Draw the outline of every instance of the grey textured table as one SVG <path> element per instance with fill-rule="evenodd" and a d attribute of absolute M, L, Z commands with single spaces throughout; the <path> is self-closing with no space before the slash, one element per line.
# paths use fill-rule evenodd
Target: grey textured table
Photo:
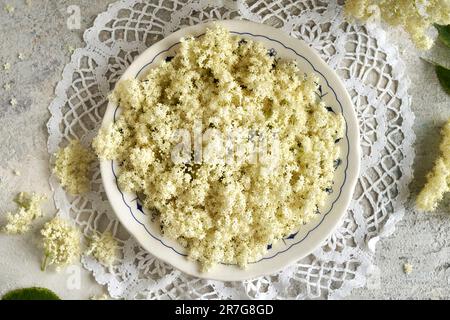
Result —
<path fill-rule="evenodd" d="M 79 0 L 64 1 L 36 0 L 28 7 L 23 0 L 1 0 L 0 5 L 0 25 L 2 37 L 0 44 L 0 66 L 6 63 L 12 64 L 10 70 L 0 70 L 0 224 L 4 223 L 4 213 L 15 208 L 12 199 L 18 191 L 34 191 L 50 195 L 48 180 L 49 171 L 46 147 L 47 132 L 45 125 L 49 116 L 47 108 L 52 99 L 55 86 L 60 79 L 62 70 L 70 57 L 69 47 L 83 47 L 82 32 L 91 26 L 97 14 L 105 10 L 110 1 L 104 0 L 97 1 Z M 450 243 L 448 239 L 450 232 L 450 196 L 447 197 L 435 213 L 419 213 L 414 210 L 412 201 L 408 203 L 405 217 L 397 226 L 396 233 L 378 243 L 375 263 L 381 271 L 380 282 L 378 287 L 355 289 L 349 299 L 361 299 L 450 298 Z M 439 86 L 432 67 L 419 59 L 419 54 L 401 32 L 392 32 L 389 40 L 397 45 L 407 66 L 407 70 L 411 81 L 412 108 L 416 116 L 414 127 L 417 138 L 415 146 L 416 154 L 414 169 L 415 178 L 410 187 L 412 200 L 424 182 L 425 173 L 430 169 L 437 154 L 439 128 L 450 115 L 450 98 Z M 101 293 L 104 289 L 95 282 L 90 274 L 81 267 L 60 272 L 44 272 L 39 271 L 40 251 L 35 249 L 38 244 L 38 225 L 34 231 L 24 236 L 12 236 L 0 235 L 0 294 L 17 287 L 37 285 L 51 288 L 66 299 L 88 298 Z M 68 5 L 78 5 L 81 10 L 81 30 L 69 30 L 66 26 Z M 430 54 L 437 60 L 450 63 L 450 55 L 439 45 Z M 412 263 L 414 270 L 407 276 L 402 269 L 405 262 Z M 44 209 L 49 216 L 56 212 L 49 200 Z M 15 7 L 14 13 L 9 14 L 3 9 L 7 3 Z M 18 101 L 14 107 L 9 104 L 12 97 Z M 12 86 L 9 91 L 3 87 L 8 83 Z M 19 59 L 18 54 L 23 53 L 24 59 Z M 18 170 L 21 175 L 15 175 L 13 170 Z"/>

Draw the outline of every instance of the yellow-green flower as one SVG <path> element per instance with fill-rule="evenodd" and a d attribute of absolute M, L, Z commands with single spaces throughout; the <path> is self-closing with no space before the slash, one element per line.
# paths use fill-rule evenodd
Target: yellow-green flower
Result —
<path fill-rule="evenodd" d="M 26 232 L 30 229 L 32 222 L 43 215 L 41 210 L 40 203 L 46 198 L 39 195 L 22 192 L 18 194 L 15 200 L 19 207 L 19 210 L 15 213 L 8 212 L 6 216 L 7 222 L 6 226 L 4 227 L 4 231 L 9 234 L 22 234 Z"/>
<path fill-rule="evenodd" d="M 45 270 L 48 265 L 54 264 L 58 267 L 70 264 L 79 258 L 81 250 L 80 249 L 80 234 L 78 230 L 59 217 L 56 217 L 45 224 L 41 232 L 43 237 L 44 255 L 44 259 L 42 263 L 41 269 Z"/>
<path fill-rule="evenodd" d="M 366 21 L 373 18 L 379 19 L 391 26 L 400 26 L 408 33 L 411 39 L 419 49 L 429 49 L 433 44 L 432 38 L 427 34 L 430 27 L 434 24 L 445 25 L 450 24 L 450 1 L 446 0 L 350 0 L 346 0 L 345 5 L 345 12 L 348 18 L 354 18 L 358 20 Z"/>
<path fill-rule="evenodd" d="M 118 242 L 114 238 L 111 233 L 105 232 L 104 234 L 100 235 L 95 234 L 90 241 L 90 245 L 86 253 L 91 255 L 101 263 L 107 266 L 111 266 L 114 262 L 117 256 Z"/>
<path fill-rule="evenodd" d="M 55 166 L 53 171 L 59 179 L 61 184 L 69 193 L 74 195 L 83 193 L 89 191 L 90 178 L 89 178 L 90 166 L 95 157 L 89 150 L 82 146 L 78 140 L 72 140 L 68 146 L 59 150 L 56 154 Z"/>

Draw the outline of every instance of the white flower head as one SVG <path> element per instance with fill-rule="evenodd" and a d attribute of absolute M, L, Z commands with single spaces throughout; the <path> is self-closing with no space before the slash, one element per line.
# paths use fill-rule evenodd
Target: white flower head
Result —
<path fill-rule="evenodd" d="M 116 260 L 117 254 L 118 245 L 117 240 L 113 237 L 111 233 L 105 232 L 104 234 L 100 235 L 95 234 L 91 240 L 90 245 L 86 253 L 91 255 L 101 263 L 107 266 L 111 266 L 114 262 Z"/>
<path fill-rule="evenodd" d="M 81 252 L 80 245 L 80 234 L 79 230 L 69 224 L 64 220 L 58 217 L 55 217 L 44 225 L 43 229 L 40 231 L 43 237 L 44 255 L 44 259 L 41 268 L 44 271 L 48 265 L 54 264 L 58 267 L 70 264 L 79 258 Z"/>
<path fill-rule="evenodd" d="M 12 14 L 13 14 L 14 10 L 15 12 L 15 7 L 10 4 L 6 4 L 4 7 L 4 9 L 7 13 Z"/>
<path fill-rule="evenodd" d="M 4 231 L 9 234 L 22 234 L 30 230 L 33 221 L 37 218 L 41 217 L 42 213 L 40 205 L 45 198 L 46 197 L 34 194 L 31 195 L 24 192 L 20 192 L 14 201 L 19 205 L 19 210 L 15 213 L 8 212 L 6 216 L 7 220 L 7 224 L 4 228 Z"/>
<path fill-rule="evenodd" d="M 90 150 L 82 146 L 79 140 L 72 140 L 68 146 L 59 150 L 54 157 L 56 157 L 55 164 L 53 171 L 59 179 L 61 184 L 70 194 L 74 195 L 83 193 L 89 191 L 90 183 L 89 175 L 92 161 L 96 158 Z"/>

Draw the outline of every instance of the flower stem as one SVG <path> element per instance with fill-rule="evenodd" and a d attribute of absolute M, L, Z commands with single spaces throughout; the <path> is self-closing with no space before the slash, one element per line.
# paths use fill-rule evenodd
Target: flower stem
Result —
<path fill-rule="evenodd" d="M 433 65 L 434 66 L 439 65 L 434 61 L 427 59 L 429 58 L 419 57 L 420 59 L 428 63 Z"/>
<path fill-rule="evenodd" d="M 48 255 L 45 255 L 45 256 L 41 265 L 41 271 L 45 271 L 47 266 L 48 259 Z"/>

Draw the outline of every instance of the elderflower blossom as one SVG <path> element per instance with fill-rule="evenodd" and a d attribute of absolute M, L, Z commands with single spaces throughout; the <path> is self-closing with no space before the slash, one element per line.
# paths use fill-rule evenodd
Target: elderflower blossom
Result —
<path fill-rule="evenodd" d="M 61 184 L 69 193 L 74 195 L 83 193 L 89 191 L 90 181 L 89 177 L 90 167 L 95 158 L 93 154 L 88 149 L 84 148 L 78 140 L 72 140 L 68 146 L 59 150 L 56 155 L 55 165 L 53 171 L 59 179 Z"/>
<path fill-rule="evenodd" d="M 15 213 L 8 212 L 6 216 L 7 220 L 7 224 L 4 228 L 4 231 L 9 234 L 22 234 L 26 232 L 30 229 L 32 222 L 43 215 L 40 206 L 41 202 L 46 198 L 39 195 L 33 194 L 31 195 L 24 192 L 20 192 L 14 201 L 19 205 L 19 210 Z"/>
<path fill-rule="evenodd" d="M 434 24 L 445 25 L 450 24 L 450 0 L 346 0 L 345 5 L 345 12 L 348 18 L 353 18 L 364 21 L 378 19 L 392 26 L 400 26 L 407 32 L 417 47 L 421 49 L 429 49 L 433 44 L 433 40 L 427 34 L 430 27 Z"/>
<path fill-rule="evenodd" d="M 412 264 L 408 263 L 406 263 L 403 265 L 403 269 L 404 273 L 408 275 L 412 273 L 413 269 L 413 268 Z"/>
<path fill-rule="evenodd" d="M 68 50 L 69 54 L 73 54 L 75 50 L 75 49 L 72 45 L 68 45 L 67 48 L 67 52 Z"/>
<path fill-rule="evenodd" d="M 4 7 L 4 9 L 7 13 L 11 14 L 14 13 L 15 9 L 15 7 L 10 4 L 6 4 Z"/>
<path fill-rule="evenodd" d="M 56 217 L 46 223 L 41 231 L 43 237 L 44 257 L 41 269 L 45 270 L 47 266 L 53 264 L 59 267 L 72 263 L 79 257 L 81 252 L 80 245 L 80 234 L 78 230 L 59 217 Z"/>
<path fill-rule="evenodd" d="M 111 266 L 116 258 L 116 254 L 118 247 L 118 243 L 114 238 L 111 233 L 107 232 L 99 236 L 99 235 L 95 234 L 92 238 L 89 247 L 86 253 L 91 255 L 101 263 L 107 266 Z"/>
<path fill-rule="evenodd" d="M 332 184 L 334 173 L 333 163 L 340 155 L 339 145 L 334 142 L 343 136 L 344 120 L 340 113 L 335 113 L 317 98 L 320 90 L 317 79 L 313 74 L 305 75 L 295 62 L 276 58 L 274 53 L 261 43 L 233 35 L 222 26 L 209 29 L 203 37 L 182 39 L 179 51 L 172 59 L 164 61 L 157 67 L 150 70 L 142 80 L 125 80 L 117 84 L 113 97 L 120 102 L 123 112 L 114 124 L 102 128 L 93 142 L 94 149 L 102 159 L 115 159 L 120 165 L 118 183 L 122 190 L 143 194 L 143 207 L 157 210 L 162 231 L 165 236 L 176 240 L 187 249 L 189 258 L 200 262 L 202 270 L 207 270 L 219 262 L 237 263 L 241 268 L 265 255 L 268 244 L 276 242 L 316 217 L 317 208 L 323 206 L 327 197 L 326 189 Z M 234 140 L 239 147 L 232 161 L 207 161 L 212 152 L 222 150 L 213 136 L 203 140 L 203 161 L 196 165 L 172 162 L 173 152 L 179 141 L 174 133 L 179 129 L 194 130 L 197 122 L 204 128 L 212 128 L 219 134 L 256 130 L 261 136 L 272 137 L 278 134 L 282 138 L 279 144 L 281 158 L 270 161 L 260 156 L 257 165 L 241 159 L 251 159 L 252 135 L 243 135 Z M 266 139 L 268 145 L 273 139 Z"/>
<path fill-rule="evenodd" d="M 436 161 L 433 169 L 427 174 L 427 182 L 418 196 L 416 202 L 417 208 L 423 211 L 434 211 L 441 200 L 442 200 L 445 193 L 450 191 L 450 118 L 441 130 L 442 137 L 442 141 L 440 145 L 441 156 Z"/>

